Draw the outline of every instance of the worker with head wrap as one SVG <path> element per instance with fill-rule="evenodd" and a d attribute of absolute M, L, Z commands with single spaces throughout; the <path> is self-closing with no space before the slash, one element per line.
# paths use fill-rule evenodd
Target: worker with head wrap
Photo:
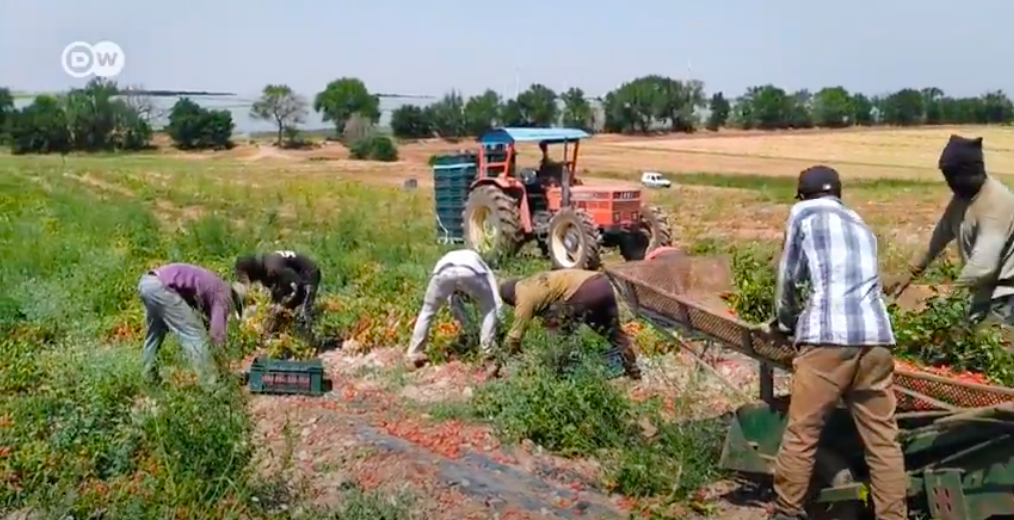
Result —
<path fill-rule="evenodd" d="M 312 309 L 321 280 L 321 272 L 316 262 L 305 255 L 286 250 L 281 250 L 269 253 L 244 255 L 238 258 L 235 263 L 234 272 L 237 280 L 243 284 L 260 283 L 271 292 L 272 311 L 265 325 L 265 332 L 273 333 L 281 320 L 281 312 L 298 310 L 299 330 L 302 335 L 312 341 L 313 314 Z"/>
<path fill-rule="evenodd" d="M 1014 324 L 1014 194 L 1000 181 L 986 174 L 983 156 L 983 141 L 981 137 L 972 139 L 951 135 L 940 156 L 939 167 L 953 195 L 936 225 L 927 250 L 910 268 L 910 277 L 905 281 L 892 287 L 888 292 L 896 296 L 927 268 L 949 243 L 957 239 L 959 253 L 963 266 L 954 284 L 969 288 L 973 296 L 969 311 L 972 321 L 988 320 L 995 323 Z"/>
<path fill-rule="evenodd" d="M 633 379 L 640 379 L 641 375 L 629 338 L 621 327 L 616 296 L 608 277 L 602 272 L 576 269 L 564 269 L 544 272 L 522 279 L 508 279 L 500 285 L 500 294 L 504 302 L 514 308 L 514 320 L 506 338 L 505 345 L 508 354 L 520 351 L 520 343 L 526 328 L 533 318 L 540 317 L 559 324 L 565 332 L 571 332 L 583 323 L 608 340 L 618 351 L 626 374 Z M 499 359 L 492 363 L 487 375 L 492 377 L 498 375 L 503 361 Z"/>

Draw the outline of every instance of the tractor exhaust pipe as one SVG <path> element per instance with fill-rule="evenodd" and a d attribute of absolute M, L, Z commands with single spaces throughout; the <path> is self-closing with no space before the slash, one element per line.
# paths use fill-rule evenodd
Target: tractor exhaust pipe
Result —
<path fill-rule="evenodd" d="M 570 207 L 570 200 L 571 192 L 570 194 L 571 182 L 571 169 L 565 166 L 563 169 L 561 178 L 562 182 L 561 191 L 561 207 Z"/>

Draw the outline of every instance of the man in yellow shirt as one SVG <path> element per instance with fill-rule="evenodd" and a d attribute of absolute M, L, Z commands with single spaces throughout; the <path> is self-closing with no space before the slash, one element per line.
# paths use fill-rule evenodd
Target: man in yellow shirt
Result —
<path fill-rule="evenodd" d="M 576 269 L 564 269 L 539 273 L 521 280 L 511 279 L 501 283 L 500 294 L 503 302 L 514 307 L 514 320 L 504 343 L 508 353 L 517 353 L 520 349 L 520 343 L 525 330 L 533 318 L 540 317 L 559 321 L 565 332 L 571 332 L 583 323 L 599 334 L 607 338 L 612 345 L 619 350 L 626 374 L 633 379 L 640 379 L 641 375 L 628 337 L 621 327 L 616 297 L 608 277 L 602 272 Z M 499 374 L 503 360 L 496 360 L 486 375 L 493 377 Z"/>
<path fill-rule="evenodd" d="M 939 162 L 939 167 L 954 194 L 934 230 L 927 250 L 915 264 L 910 267 L 911 275 L 908 281 L 891 287 L 888 292 L 897 296 L 911 280 L 919 276 L 952 241 L 957 240 L 963 267 L 954 284 L 971 290 L 972 298 L 969 313 L 972 320 L 1014 325 L 1014 195 L 1000 180 L 987 176 L 984 165 L 981 137 L 973 139 L 952 135 L 942 153 Z"/>

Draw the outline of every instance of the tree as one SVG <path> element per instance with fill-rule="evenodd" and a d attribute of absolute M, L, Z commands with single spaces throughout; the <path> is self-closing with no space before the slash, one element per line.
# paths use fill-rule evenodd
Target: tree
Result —
<path fill-rule="evenodd" d="M 499 94 L 492 90 L 486 90 L 484 93 L 478 96 L 471 97 L 464 106 L 463 110 L 463 114 L 465 129 L 467 134 L 477 136 L 492 128 L 497 124 L 499 117 L 501 100 Z"/>
<path fill-rule="evenodd" d="M 315 111 L 321 114 L 324 122 L 330 122 L 335 125 L 336 135 L 342 135 L 345 124 L 353 114 L 360 114 L 374 123 L 378 122 L 380 118 L 379 98 L 369 92 L 364 83 L 356 78 L 343 77 L 332 81 L 315 97 L 313 107 Z"/>
<path fill-rule="evenodd" d="M 944 96 L 943 91 L 935 86 L 921 89 L 923 100 L 923 123 L 929 125 L 936 125 L 943 123 L 943 114 L 941 101 Z"/>
<path fill-rule="evenodd" d="M 522 127 L 528 125 L 523 109 L 518 100 L 512 98 L 501 105 L 498 118 L 501 124 L 508 127 Z"/>
<path fill-rule="evenodd" d="M 849 101 L 851 118 L 855 125 L 866 126 L 871 126 L 874 122 L 874 104 L 868 97 L 860 93 L 853 93 Z"/>
<path fill-rule="evenodd" d="M 988 92 L 982 96 L 981 101 L 984 122 L 992 124 L 1005 123 L 1010 123 L 1014 118 L 1014 104 L 1008 96 L 1001 89 L 996 91 Z"/>
<path fill-rule="evenodd" d="M 110 81 L 95 77 L 82 89 L 72 89 L 64 99 L 66 115 L 69 123 L 73 149 L 91 152 L 111 150 L 115 147 L 112 139 L 117 123 L 113 101 L 118 92 L 116 84 Z"/>
<path fill-rule="evenodd" d="M 564 108 L 562 118 L 562 123 L 564 127 L 578 128 L 587 131 L 591 131 L 594 121 L 592 110 L 590 105 L 583 90 L 576 87 L 572 87 L 562 94 L 560 97 L 564 104 Z"/>
<path fill-rule="evenodd" d="M 851 104 L 852 99 L 848 91 L 841 86 L 826 87 L 817 92 L 813 99 L 813 121 L 816 126 L 828 128 L 840 128 L 853 124 L 853 108 Z"/>
<path fill-rule="evenodd" d="M 9 125 L 12 150 L 14 154 L 67 152 L 71 150 L 72 142 L 66 113 L 61 103 L 56 97 L 45 95 L 37 96 L 32 104 L 12 114 L 11 124 Z"/>
<path fill-rule="evenodd" d="M 416 105 L 406 104 L 394 110 L 391 116 L 391 126 L 393 134 L 398 138 L 403 139 L 418 139 L 427 137 L 431 135 L 432 129 L 426 111 L 422 108 Z"/>
<path fill-rule="evenodd" d="M 146 94 L 143 85 L 132 85 L 119 90 L 119 95 L 127 107 L 136 113 L 139 118 L 151 125 L 165 116 L 166 111 L 161 107 L 158 104 L 152 96 Z"/>
<path fill-rule="evenodd" d="M 643 78 L 621 84 L 617 89 L 607 93 L 604 100 L 605 116 L 604 125 L 608 132 L 636 132 L 647 133 L 653 125 L 656 109 L 659 105 L 658 98 L 658 90 Z"/>
<path fill-rule="evenodd" d="M 671 78 L 655 75 L 651 75 L 634 81 L 643 83 L 647 92 L 653 92 L 650 96 L 650 102 L 652 109 L 651 117 L 657 122 L 667 122 L 671 131 L 676 132 L 687 131 L 692 133 L 695 121 L 695 114 L 697 107 L 704 106 L 705 102 L 703 91 L 703 83 L 693 80 L 685 83 Z"/>
<path fill-rule="evenodd" d="M 89 152 L 124 150 L 140 150 L 148 147 L 152 133 L 150 124 L 139 116 L 138 112 L 126 103 L 115 83 L 96 77 L 83 88 L 75 89 L 59 97 L 44 96 L 37 98 L 33 104 L 10 117 L 11 121 L 7 125 L 15 153 L 38 153 L 65 152 L 73 150 Z"/>
<path fill-rule="evenodd" d="M 882 117 L 884 123 L 901 126 L 909 126 L 916 125 L 921 123 L 925 112 L 923 95 L 920 91 L 909 88 L 905 88 L 886 97 L 883 102 L 883 110 Z"/>
<path fill-rule="evenodd" d="M 519 112 L 521 121 L 515 126 L 534 127 L 551 127 L 558 119 L 559 108 L 556 103 L 556 94 L 553 90 L 542 84 L 533 84 L 525 91 L 518 95 L 516 106 Z"/>
<path fill-rule="evenodd" d="M 285 128 L 290 127 L 294 128 L 298 125 L 303 123 L 308 112 L 307 107 L 307 101 L 292 90 L 288 85 L 280 84 L 270 84 L 265 86 L 260 97 L 251 107 L 251 116 L 255 119 L 274 122 L 277 127 L 277 136 L 276 145 L 282 146 Z"/>
<path fill-rule="evenodd" d="M 188 98 L 183 97 L 171 109 L 169 117 L 169 124 L 166 129 L 178 149 L 185 150 L 214 149 L 225 149 L 232 147 L 231 136 L 234 129 L 231 113 L 226 110 L 209 110 L 201 107 Z"/>
<path fill-rule="evenodd" d="M 722 92 L 718 92 L 713 94 L 709 102 L 709 110 L 710 112 L 706 126 L 710 131 L 717 131 L 726 124 L 729 118 L 731 110 L 731 105 Z"/>
<path fill-rule="evenodd" d="M 693 131 L 697 121 L 697 109 L 706 105 L 702 82 L 695 80 L 680 81 L 657 75 L 650 75 L 637 78 L 620 86 L 606 95 L 604 100 L 605 128 L 609 131 L 646 133 L 660 125 L 667 125 L 671 131 Z"/>
<path fill-rule="evenodd" d="M 787 124 L 788 128 L 801 129 L 812 128 L 814 125 L 812 115 L 813 96 L 806 88 L 793 93 L 791 97 Z"/>
<path fill-rule="evenodd" d="M 14 101 L 12 93 L 8 88 L 0 87 L 0 144 L 6 142 L 9 132 L 9 127 L 12 122 L 13 116 L 15 112 Z"/>
<path fill-rule="evenodd" d="M 745 129 L 755 128 L 763 130 L 784 129 L 791 125 L 797 103 L 795 98 L 789 95 L 782 89 L 769 84 L 767 85 L 750 87 L 744 95 L 737 102 L 738 119 Z"/>
<path fill-rule="evenodd" d="M 464 111 L 464 101 L 460 93 L 452 91 L 445 95 L 442 99 L 426 108 L 427 118 L 430 122 L 434 131 L 442 138 L 451 140 L 459 138 L 466 134 Z"/>

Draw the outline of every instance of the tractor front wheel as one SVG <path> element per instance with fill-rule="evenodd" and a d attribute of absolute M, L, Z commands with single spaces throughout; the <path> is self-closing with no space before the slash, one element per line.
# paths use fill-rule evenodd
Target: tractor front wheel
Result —
<path fill-rule="evenodd" d="M 515 254 L 520 248 L 524 240 L 524 235 L 517 201 L 496 186 L 486 185 L 477 187 L 470 193 L 463 213 L 464 231 L 466 245 L 477 252 L 486 260 L 495 264 Z"/>
<path fill-rule="evenodd" d="M 640 224 L 635 231 L 626 237 L 621 244 L 621 254 L 626 261 L 637 260 L 643 260 L 648 252 L 657 248 L 671 245 L 671 235 L 665 213 L 655 206 L 644 207 Z"/>
<path fill-rule="evenodd" d="M 599 268 L 601 264 L 598 235 L 598 229 L 590 215 L 585 211 L 574 208 L 565 208 L 556 213 L 550 221 L 548 235 L 548 245 L 549 253 L 552 264 L 555 269 L 569 268 L 595 270 Z"/>

